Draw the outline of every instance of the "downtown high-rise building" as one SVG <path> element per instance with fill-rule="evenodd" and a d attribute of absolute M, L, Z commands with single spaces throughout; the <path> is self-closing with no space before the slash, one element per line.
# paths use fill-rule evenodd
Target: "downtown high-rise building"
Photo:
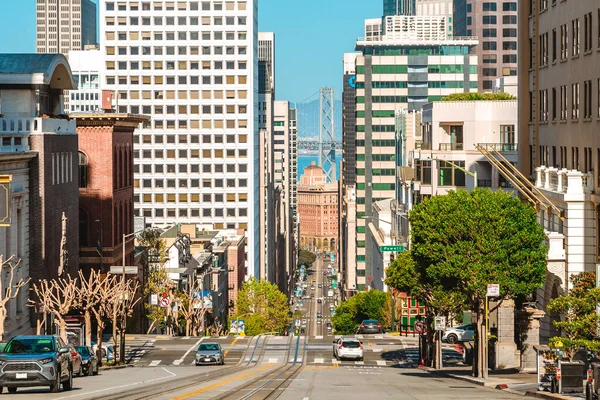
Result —
<path fill-rule="evenodd" d="M 407 15 L 415 15 L 416 11 L 416 0 L 383 0 L 383 16 Z"/>
<path fill-rule="evenodd" d="M 279 200 L 279 194 L 275 192 L 274 177 L 274 150 L 273 127 L 274 121 L 273 114 L 275 94 L 275 37 L 273 32 L 259 32 L 258 37 L 258 117 L 259 139 L 259 196 L 260 252 L 259 263 L 260 279 L 276 283 L 276 272 L 279 264 L 275 258 L 278 247 L 276 230 L 277 222 L 276 207 L 275 202 Z"/>
<path fill-rule="evenodd" d="M 384 18 L 386 34 L 373 40 L 367 38 L 357 41 L 356 50 L 362 52 L 356 58 L 356 224 L 356 282 L 347 281 L 348 289 L 355 285 L 357 290 L 363 290 L 367 287 L 383 290 L 384 271 L 373 267 L 373 243 L 369 238 L 367 231 L 374 222 L 373 205 L 380 200 L 396 199 L 397 169 L 400 164 L 397 146 L 397 110 L 419 111 L 425 104 L 439 100 L 452 93 L 477 91 L 477 56 L 469 53 L 478 41 L 471 39 L 448 39 L 446 17 L 402 16 Z"/>
<path fill-rule="evenodd" d="M 256 120 L 258 74 L 256 1 L 168 1 L 158 0 L 150 2 L 102 0 L 100 4 L 101 51 L 104 58 L 102 87 L 115 93 L 114 108 L 119 113 L 146 114 L 152 117 L 136 133 L 134 140 L 134 159 L 135 215 L 142 216 L 151 224 L 193 223 L 215 229 L 245 229 L 248 240 L 247 255 L 248 275 L 259 277 L 259 236 L 259 138 Z"/>
<path fill-rule="evenodd" d="M 97 45 L 97 5 L 90 0 L 36 0 L 36 53 L 61 53 L 66 55 L 70 50 L 81 50 L 86 46 Z"/>
<path fill-rule="evenodd" d="M 517 26 L 517 1 L 461 0 L 455 0 L 454 9 L 454 18 L 455 36 L 478 37 L 479 45 L 474 49 L 479 59 L 478 73 L 479 77 L 478 89 L 482 92 L 491 92 L 494 87 L 494 81 L 498 78 L 517 76 L 517 57 L 518 53 Z"/>

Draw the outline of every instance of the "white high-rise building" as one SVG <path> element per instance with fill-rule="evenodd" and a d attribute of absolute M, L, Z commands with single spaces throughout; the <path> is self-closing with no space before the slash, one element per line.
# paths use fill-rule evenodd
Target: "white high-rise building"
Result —
<path fill-rule="evenodd" d="M 257 65 L 257 0 L 216 1 L 169 1 L 159 0 L 143 2 L 136 0 L 118 1 L 100 0 L 100 17 L 101 51 L 104 57 L 103 88 L 115 92 L 114 108 L 119 112 L 151 115 L 151 120 L 135 133 L 135 214 L 143 216 L 152 224 L 192 223 L 213 225 L 213 229 L 245 229 L 248 240 L 247 253 L 248 275 L 258 277 L 259 237 L 259 172 L 257 111 L 255 107 L 258 82 Z"/>

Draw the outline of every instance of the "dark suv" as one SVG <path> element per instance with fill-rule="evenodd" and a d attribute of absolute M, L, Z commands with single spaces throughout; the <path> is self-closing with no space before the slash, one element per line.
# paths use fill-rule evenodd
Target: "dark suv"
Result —
<path fill-rule="evenodd" d="M 15 393 L 18 387 L 49 386 L 51 392 L 59 392 L 61 382 L 64 390 L 71 390 L 73 385 L 73 371 L 72 360 L 69 348 L 59 336 L 16 336 L 9 341 L 4 350 L 0 355 L 0 392 L 4 386 L 8 388 L 9 393 Z"/>
<path fill-rule="evenodd" d="M 383 333 L 383 330 L 381 324 L 376 320 L 363 320 L 358 331 L 359 331 L 360 334 L 379 333 Z"/>

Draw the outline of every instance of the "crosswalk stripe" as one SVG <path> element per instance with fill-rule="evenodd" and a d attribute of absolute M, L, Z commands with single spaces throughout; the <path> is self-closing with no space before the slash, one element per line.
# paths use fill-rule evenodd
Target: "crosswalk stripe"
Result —
<path fill-rule="evenodd" d="M 333 364 L 338 364 L 341 362 L 335 358 L 333 358 L 332 361 Z"/>
<path fill-rule="evenodd" d="M 386 361 L 381 360 L 377 360 L 377 365 L 380 366 L 385 366 L 387 365 Z"/>
<path fill-rule="evenodd" d="M 269 358 L 268 362 L 269 364 L 273 364 L 278 362 L 278 358 Z"/>
<path fill-rule="evenodd" d="M 324 359 L 322 358 L 315 358 L 314 361 L 314 363 L 320 363 L 320 364 L 324 363 Z"/>
<path fill-rule="evenodd" d="M 358 365 L 364 365 L 364 361 L 355 361 L 355 364 Z"/>
<path fill-rule="evenodd" d="M 178 360 L 174 360 L 173 363 L 173 365 L 179 365 L 181 364 L 183 360 L 179 359 Z"/>
<path fill-rule="evenodd" d="M 158 366 L 161 362 L 161 360 L 154 360 L 148 365 L 151 367 Z"/>

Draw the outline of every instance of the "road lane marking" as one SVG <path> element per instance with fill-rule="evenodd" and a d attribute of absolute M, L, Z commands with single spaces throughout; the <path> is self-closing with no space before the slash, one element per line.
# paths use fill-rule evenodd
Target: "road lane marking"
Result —
<path fill-rule="evenodd" d="M 149 365 L 150 367 L 154 367 L 159 365 L 161 362 L 161 360 L 153 360 Z"/>
<path fill-rule="evenodd" d="M 386 361 L 381 360 L 377 360 L 377 365 L 380 366 L 385 366 L 387 365 Z"/>
<path fill-rule="evenodd" d="M 179 365 L 183 362 L 185 358 L 192 350 L 197 349 L 199 345 L 205 338 L 206 337 L 202 337 L 193 345 L 189 348 L 186 352 L 179 360 L 175 360 L 173 363 L 174 365 Z"/>
<path fill-rule="evenodd" d="M 249 371 L 240 375 L 229 378 L 213 384 L 196 390 L 191 392 L 186 393 L 176 397 L 171 398 L 170 400 L 184 400 L 193 397 L 197 395 L 208 391 L 225 385 L 232 382 L 248 377 L 249 377 L 258 371 Z M 263 367 L 258 369 L 259 372 L 270 367 Z"/>
<path fill-rule="evenodd" d="M 278 362 L 278 358 L 269 358 L 268 363 L 270 364 L 274 364 Z"/>
<path fill-rule="evenodd" d="M 174 377 L 176 376 L 177 375 L 169 371 L 165 368 L 161 368 L 162 370 L 168 373 L 173 377 Z"/>
<path fill-rule="evenodd" d="M 376 352 L 381 352 L 384 350 L 381 348 L 376 348 L 372 349 L 372 351 L 378 353 Z"/>
<path fill-rule="evenodd" d="M 358 365 L 364 365 L 364 361 L 355 361 L 355 364 Z"/>
<path fill-rule="evenodd" d="M 55 399 L 56 400 L 60 400 L 90 395 L 107 391 L 117 389 L 121 389 L 133 386 L 142 385 L 140 384 L 146 385 L 149 383 L 162 380 L 171 378 L 177 375 L 169 371 L 164 368 L 160 368 L 172 375 L 173 376 L 165 376 L 148 380 L 144 380 L 140 382 L 133 383 L 119 386 L 96 390 L 95 391 L 79 393 L 74 395 L 66 396 Z"/>
<path fill-rule="evenodd" d="M 315 363 L 323 364 L 324 362 L 324 358 L 315 358 L 314 360 L 314 364 Z"/>
<path fill-rule="evenodd" d="M 224 353 L 224 357 L 227 356 L 227 355 L 229 351 L 235 344 L 238 340 L 238 338 L 237 336 L 229 346 L 228 348 Z"/>

